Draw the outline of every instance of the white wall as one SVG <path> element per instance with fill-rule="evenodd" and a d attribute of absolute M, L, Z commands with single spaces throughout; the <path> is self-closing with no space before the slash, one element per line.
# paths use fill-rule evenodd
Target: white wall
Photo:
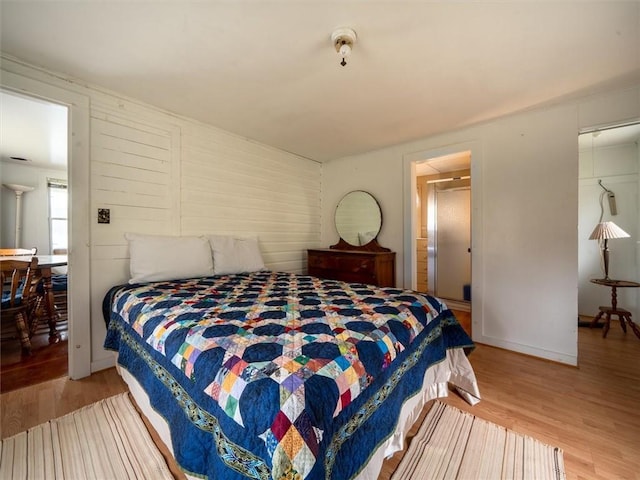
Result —
<path fill-rule="evenodd" d="M 320 199 L 321 165 L 317 163 L 142 104 L 134 100 L 3 57 L 2 73 L 10 73 L 12 86 L 27 94 L 34 81 L 81 94 L 89 98 L 87 133 L 79 132 L 70 143 L 92 146 L 87 158 L 72 158 L 70 175 L 88 170 L 81 187 L 89 186 L 88 216 L 78 218 L 88 227 L 90 260 L 87 267 L 90 280 L 89 298 L 78 298 L 74 291 L 74 249 L 78 249 L 77 238 L 70 237 L 71 302 L 89 303 L 90 318 L 80 318 L 76 322 L 90 322 L 91 371 L 113 366 L 113 355 L 102 348 L 106 328 L 102 317 L 101 302 L 109 287 L 126 282 L 128 278 L 128 249 L 123 234 L 128 231 L 161 234 L 237 233 L 258 235 L 267 268 L 301 273 L 306 267 L 304 249 L 318 246 L 320 237 Z M 97 224 L 97 208 L 110 208 L 111 224 Z"/>
<path fill-rule="evenodd" d="M 329 245 L 338 239 L 333 223 L 333 209 L 343 194 L 356 188 L 368 191 L 378 199 L 383 212 L 383 224 L 379 239 L 381 244 L 397 252 L 397 279 L 399 286 L 405 282 L 405 238 L 412 233 L 406 226 L 404 202 L 411 202 L 410 181 L 410 166 L 404 159 L 416 159 L 417 152 L 444 150 L 455 151 L 458 144 L 465 151 L 472 144 L 472 240 L 473 336 L 476 341 L 570 364 L 577 364 L 578 208 L 578 133 L 582 128 L 640 117 L 640 86 L 532 111 L 465 129 L 330 162 L 323 165 L 323 226 L 322 244 Z"/>
<path fill-rule="evenodd" d="M 28 248 L 37 247 L 39 254 L 50 254 L 50 234 L 48 188 L 47 178 L 67 179 L 67 170 L 49 169 L 39 168 L 34 166 L 24 165 L 7 161 L 0 163 L 0 179 L 2 184 L 11 183 L 34 187 L 33 191 L 23 193 L 21 201 L 21 245 L 15 245 L 16 201 L 16 196 L 13 191 L 5 187 L 1 187 L 0 216 L 0 246 L 7 248 Z"/>
<path fill-rule="evenodd" d="M 580 315 L 595 316 L 600 305 L 611 305 L 611 288 L 596 285 L 588 281 L 593 278 L 603 278 L 604 274 L 601 265 L 600 248 L 597 241 L 588 239 L 601 215 L 600 196 L 603 190 L 598 184 L 598 180 L 602 180 L 603 185 L 614 192 L 618 214 L 613 217 L 610 213 L 607 197 L 603 198 L 604 212 L 603 221 L 612 221 L 632 236 L 628 238 L 608 240 L 610 254 L 609 277 L 616 279 L 638 281 L 636 258 L 636 248 L 639 228 L 638 177 L 640 162 L 638 146 L 634 143 L 601 148 L 580 150 L 579 207 L 579 296 L 578 311 Z M 637 299 L 639 292 L 634 288 L 618 288 L 618 306 L 632 311 L 632 318 L 638 318 Z"/>

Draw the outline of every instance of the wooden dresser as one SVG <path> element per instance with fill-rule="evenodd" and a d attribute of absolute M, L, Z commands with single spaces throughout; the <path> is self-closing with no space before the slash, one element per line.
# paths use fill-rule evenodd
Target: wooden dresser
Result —
<path fill-rule="evenodd" d="M 371 284 L 383 287 L 395 287 L 395 252 L 383 251 L 346 250 L 332 248 L 308 250 L 308 274 L 319 278 L 339 280 L 349 282 Z"/>

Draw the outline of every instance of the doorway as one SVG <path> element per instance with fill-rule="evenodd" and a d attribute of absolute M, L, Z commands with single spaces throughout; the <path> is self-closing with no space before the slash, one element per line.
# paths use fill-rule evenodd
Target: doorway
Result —
<path fill-rule="evenodd" d="M 626 236 L 620 234 L 618 238 L 607 239 L 609 254 L 608 274 L 611 279 L 640 282 L 640 245 L 637 241 L 640 233 L 639 201 L 640 185 L 640 122 L 628 124 L 608 126 L 584 131 L 578 136 L 579 154 L 578 249 L 579 266 L 578 271 L 578 310 L 580 326 L 587 326 L 599 310 L 599 306 L 612 305 L 611 291 L 608 287 L 592 283 L 590 279 L 600 279 L 605 276 L 603 256 L 603 240 L 590 240 L 595 227 L 601 222 L 613 222 Z M 632 318 L 637 318 L 640 313 L 640 293 L 638 288 L 620 288 L 617 292 L 617 305 L 631 312 Z M 611 328 L 614 336 L 621 331 L 615 324 Z"/>
<path fill-rule="evenodd" d="M 477 315 L 472 319 L 471 312 L 472 301 L 471 212 L 472 199 L 471 190 L 471 161 L 472 149 L 456 148 L 438 152 L 420 152 L 404 158 L 411 181 L 410 195 L 406 211 L 405 232 L 411 232 L 411 241 L 404 243 L 411 247 L 406 256 L 408 261 L 405 267 L 405 279 L 411 282 L 409 288 L 436 296 L 444 300 L 448 307 L 454 310 L 460 323 L 472 338 L 472 323 L 481 331 L 482 308 L 478 309 Z"/>
<path fill-rule="evenodd" d="M 14 92 L 68 107 L 68 135 L 67 142 L 68 150 L 69 219 L 69 271 L 68 285 L 69 299 L 68 305 L 69 339 L 69 354 L 68 370 L 70 379 L 79 379 L 91 374 L 91 313 L 90 302 L 85 299 L 91 299 L 90 280 L 90 262 L 89 207 L 90 203 L 89 190 L 89 138 L 90 110 L 88 96 L 58 85 L 47 75 L 35 73 L 28 77 L 21 74 L 22 66 L 5 59 L 2 64 L 2 74 L 0 78 L 0 87 L 3 91 Z"/>
<path fill-rule="evenodd" d="M 417 215 L 416 220 L 417 247 L 416 262 L 416 289 L 439 297 L 450 303 L 454 302 L 457 308 L 470 310 L 471 289 L 471 151 L 463 151 L 416 162 Z"/>
<path fill-rule="evenodd" d="M 67 198 L 69 107 L 41 99 L 7 91 L 0 89 L 0 115 L 3 128 L 2 142 L 0 146 L 0 167 L 2 171 L 2 201 L 0 246 L 4 248 L 37 248 L 38 255 L 53 255 L 56 248 L 67 250 L 67 228 L 69 213 Z M 44 320 L 39 321 L 31 338 L 32 356 L 23 357 L 10 323 L 3 325 L 1 362 L 2 392 L 66 375 L 68 371 L 68 306 L 66 271 L 56 272 L 54 268 L 54 298 L 58 314 L 57 335 L 50 337 L 48 326 Z M 18 196 L 6 184 L 22 186 L 24 191 Z"/>

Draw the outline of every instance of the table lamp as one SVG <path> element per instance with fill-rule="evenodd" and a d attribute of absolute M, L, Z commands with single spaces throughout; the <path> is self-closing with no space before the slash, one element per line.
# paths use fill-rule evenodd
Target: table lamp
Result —
<path fill-rule="evenodd" d="M 631 236 L 619 227 L 614 222 L 608 221 L 598 223 L 588 239 L 594 240 L 594 239 L 599 241 L 604 240 L 602 251 L 603 260 L 604 262 L 605 280 L 609 280 L 608 272 L 609 262 L 609 252 L 607 243 L 608 239 L 617 238 L 626 238 Z"/>

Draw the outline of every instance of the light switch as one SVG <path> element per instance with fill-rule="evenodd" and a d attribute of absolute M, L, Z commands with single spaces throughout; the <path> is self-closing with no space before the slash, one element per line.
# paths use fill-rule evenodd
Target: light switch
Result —
<path fill-rule="evenodd" d="M 98 223 L 101 224 L 109 224 L 110 222 L 110 209 L 106 209 L 100 208 L 98 210 Z"/>

